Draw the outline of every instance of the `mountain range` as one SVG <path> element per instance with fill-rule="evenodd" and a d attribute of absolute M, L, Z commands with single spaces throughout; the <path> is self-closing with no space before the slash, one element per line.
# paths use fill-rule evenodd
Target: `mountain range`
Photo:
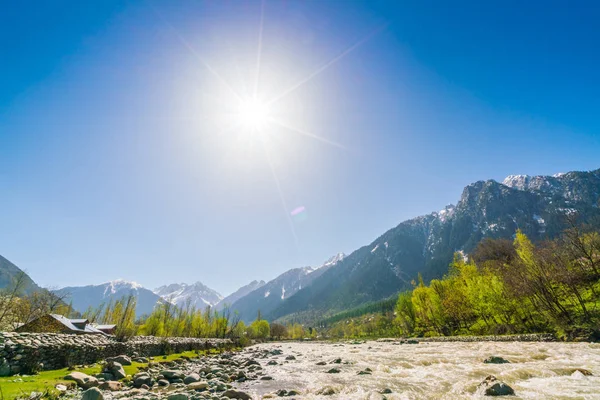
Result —
<path fill-rule="evenodd" d="M 227 306 L 230 306 L 237 301 L 247 295 L 253 291 L 259 289 L 267 283 L 263 280 L 259 281 L 255 280 L 240 288 L 233 293 L 229 295 L 224 298 L 215 306 L 217 310 L 221 310 Z"/>
<path fill-rule="evenodd" d="M 449 205 L 439 211 L 402 222 L 371 242 L 348 255 L 338 254 L 317 268 L 307 267 L 288 270 L 269 282 L 253 281 L 225 298 L 202 283 L 165 285 L 151 292 L 137 284 L 120 280 L 98 285 L 62 288 L 59 292 L 70 293 L 75 309 L 84 312 L 88 306 L 96 306 L 110 299 L 133 293 L 138 297 L 138 315 L 148 314 L 158 301 L 171 301 L 179 305 L 189 302 L 197 307 L 212 306 L 220 310 L 227 305 L 247 322 L 255 319 L 259 309 L 263 317 L 272 320 L 294 320 L 306 322 L 369 302 L 386 298 L 410 287 L 420 273 L 426 281 L 444 275 L 455 252 L 469 253 L 485 237 L 512 238 L 518 228 L 535 241 L 556 237 L 569 225 L 569 216 L 577 215 L 579 223 L 590 223 L 600 227 L 600 169 L 588 172 L 572 172 L 546 176 L 511 175 L 501 182 L 491 180 L 475 182 L 465 187 L 456 205 Z M 0 287 L 6 287 L 21 270 L 0 256 Z M 27 276 L 27 284 L 31 291 L 39 287 Z"/>
<path fill-rule="evenodd" d="M 547 176 L 535 176 L 517 175 L 507 177 L 502 183 L 493 180 L 479 181 L 465 187 L 456 206 L 450 205 L 440 211 L 406 221 L 391 229 L 369 244 L 355 251 L 342 261 L 326 271 L 309 286 L 304 288 L 265 316 L 270 319 L 274 319 L 292 316 L 301 320 L 314 320 L 313 316 L 330 314 L 368 302 L 382 299 L 409 288 L 419 273 L 427 280 L 440 277 L 446 272 L 455 252 L 469 253 L 484 237 L 511 238 L 519 228 L 534 241 L 555 237 L 570 225 L 567 216 L 577 214 L 579 223 L 592 223 L 597 225 L 600 220 L 600 169 L 589 172 L 572 172 Z"/>
<path fill-rule="evenodd" d="M 222 295 L 198 281 L 193 284 L 188 284 L 184 283 L 165 285 L 155 289 L 153 292 L 165 300 L 170 302 L 178 306 L 184 307 L 188 305 L 195 307 L 197 309 L 203 309 L 208 306 L 214 306 L 223 299 Z"/>
<path fill-rule="evenodd" d="M 230 307 L 232 310 L 238 312 L 241 319 L 246 322 L 256 319 L 259 310 L 265 317 L 304 287 L 309 286 L 324 273 L 329 269 L 344 259 L 345 255 L 343 253 L 339 253 L 328 260 L 322 265 L 316 268 L 310 267 L 297 268 L 289 270 L 232 303 Z"/>
<path fill-rule="evenodd" d="M 66 302 L 71 302 L 74 309 L 82 313 L 89 308 L 98 308 L 103 304 L 107 306 L 109 302 L 119 300 L 132 294 L 137 298 L 136 309 L 136 317 L 150 314 L 154 308 L 158 301 L 162 301 L 161 297 L 137 283 L 119 279 L 117 280 L 97 285 L 78 286 L 66 287 L 53 291 L 64 298 Z"/>

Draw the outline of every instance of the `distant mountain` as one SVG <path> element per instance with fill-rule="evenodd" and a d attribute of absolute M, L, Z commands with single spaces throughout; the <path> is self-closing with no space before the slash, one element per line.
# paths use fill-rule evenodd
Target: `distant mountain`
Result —
<path fill-rule="evenodd" d="M 13 287 L 20 276 L 22 275 L 22 293 L 29 293 L 41 290 L 41 289 L 28 275 L 14 264 L 0 255 L 0 289 L 9 289 Z"/>
<path fill-rule="evenodd" d="M 226 305 L 230 306 L 238 300 L 243 297 L 247 295 L 253 291 L 265 285 L 266 282 L 262 280 L 258 281 L 254 280 L 248 284 L 238 289 L 238 290 L 222 299 L 214 306 L 218 310 L 222 310 Z"/>
<path fill-rule="evenodd" d="M 310 286 L 312 282 L 333 266 L 343 260 L 345 256 L 342 252 L 327 260 L 322 266 L 316 268 L 310 267 L 297 268 L 289 270 L 232 303 L 231 306 L 232 311 L 237 311 L 243 321 L 249 322 L 255 319 L 259 310 L 264 315 L 268 315 L 286 299 L 305 287 Z"/>
<path fill-rule="evenodd" d="M 93 285 L 73 287 L 67 287 L 53 291 L 59 295 L 66 295 L 65 302 L 72 301 L 73 308 L 83 314 L 89 307 L 97 308 L 103 304 L 108 304 L 111 300 L 115 301 L 132 294 L 137 298 L 136 315 L 138 317 L 150 314 L 159 301 L 163 301 L 160 296 L 134 282 L 130 282 L 122 280 L 117 280 L 97 285 Z"/>
<path fill-rule="evenodd" d="M 427 280 L 440 277 L 445 273 L 455 252 L 469 253 L 485 237 L 512 238 L 518 228 L 535 241 L 558 236 L 568 225 L 568 215 L 577 215 L 580 222 L 599 224 L 600 218 L 600 169 L 589 172 L 572 172 L 547 176 L 512 175 L 508 177 L 501 183 L 492 180 L 476 182 L 466 186 L 456 206 L 448 206 L 440 211 L 403 222 L 387 232 L 370 244 L 357 250 L 340 262 L 325 271 L 309 286 L 305 286 L 294 295 L 282 302 L 265 316 L 272 319 L 292 316 L 309 320 L 314 314 L 328 314 L 384 298 L 411 287 L 411 281 L 416 279 L 419 272 Z"/>
<path fill-rule="evenodd" d="M 172 303 L 183 307 L 189 304 L 197 309 L 203 309 L 207 306 L 213 306 L 223 299 L 222 295 L 200 282 L 197 282 L 193 284 L 178 283 L 162 286 L 154 290 L 155 294 Z"/>

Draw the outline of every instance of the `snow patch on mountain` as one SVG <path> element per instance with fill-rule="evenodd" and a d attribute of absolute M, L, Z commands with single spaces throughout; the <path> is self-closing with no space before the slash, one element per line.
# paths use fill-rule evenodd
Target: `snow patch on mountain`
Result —
<path fill-rule="evenodd" d="M 341 252 L 331 257 L 326 261 L 321 266 L 316 268 L 317 269 L 325 267 L 329 267 L 335 265 L 340 262 L 343 261 L 346 256 L 346 254 L 342 252 Z"/>
<path fill-rule="evenodd" d="M 208 306 L 213 306 L 220 302 L 223 298 L 219 293 L 200 282 L 193 283 L 195 284 L 178 283 L 162 286 L 154 290 L 154 293 L 166 300 L 179 306 L 185 306 L 188 304 L 197 308 L 204 308 Z"/>
<path fill-rule="evenodd" d="M 117 280 L 110 281 L 103 284 L 106 285 L 104 292 L 104 296 L 114 295 L 116 293 L 123 290 L 137 290 L 143 287 L 142 285 L 136 282 L 132 281 L 127 281 L 123 279 L 115 279 Z"/>

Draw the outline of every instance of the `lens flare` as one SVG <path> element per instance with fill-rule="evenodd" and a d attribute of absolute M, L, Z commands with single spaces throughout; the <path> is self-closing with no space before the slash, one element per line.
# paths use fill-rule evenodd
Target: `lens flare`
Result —
<path fill-rule="evenodd" d="M 269 106 L 257 99 L 249 99 L 241 102 L 239 108 L 237 116 L 242 127 L 253 130 L 259 130 L 265 127 L 269 121 L 270 111 Z"/>

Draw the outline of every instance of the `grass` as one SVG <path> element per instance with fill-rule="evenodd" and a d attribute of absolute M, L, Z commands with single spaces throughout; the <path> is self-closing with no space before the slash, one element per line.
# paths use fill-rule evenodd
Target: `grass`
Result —
<path fill-rule="evenodd" d="M 15 399 L 21 397 L 29 397 L 30 392 L 37 392 L 48 393 L 48 398 L 58 397 L 58 391 L 54 388 L 58 384 L 64 384 L 68 386 L 74 385 L 74 382 L 65 380 L 64 377 L 71 372 L 66 368 L 57 370 L 43 371 L 38 374 L 29 376 L 22 376 L 0 377 L 0 399 L 9 400 Z M 176 360 L 182 357 L 195 358 L 202 355 L 207 355 L 218 354 L 220 351 L 211 349 L 210 351 L 190 351 L 162 356 L 157 356 L 150 362 L 164 362 Z M 148 363 L 141 363 L 133 362 L 132 365 L 124 366 L 123 367 L 127 375 L 133 375 L 140 371 L 140 369 L 148 366 Z M 98 363 L 88 367 L 76 368 L 73 370 L 85 373 L 89 375 L 94 375 L 101 372 L 101 367 Z"/>

